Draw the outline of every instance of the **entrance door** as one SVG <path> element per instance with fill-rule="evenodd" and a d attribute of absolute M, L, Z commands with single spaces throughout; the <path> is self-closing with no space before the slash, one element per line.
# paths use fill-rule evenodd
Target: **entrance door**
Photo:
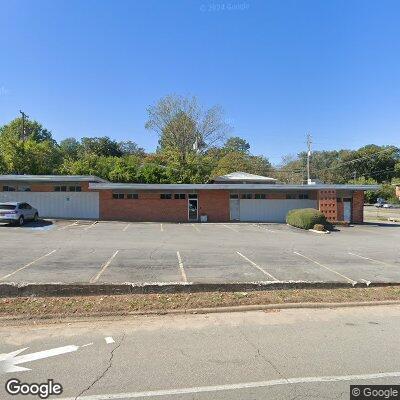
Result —
<path fill-rule="evenodd" d="M 188 217 L 189 221 L 197 221 L 198 219 L 198 199 L 190 198 L 188 200 Z"/>
<path fill-rule="evenodd" d="M 344 221 L 349 222 L 351 222 L 351 201 L 349 200 L 344 199 L 343 203 L 344 207 L 343 217 Z"/>
<path fill-rule="evenodd" d="M 230 220 L 240 220 L 240 200 L 235 198 L 231 198 L 230 201 Z"/>

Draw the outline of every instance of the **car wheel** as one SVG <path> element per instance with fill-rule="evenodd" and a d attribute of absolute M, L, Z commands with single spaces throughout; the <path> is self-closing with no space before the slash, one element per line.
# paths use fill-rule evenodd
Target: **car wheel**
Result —
<path fill-rule="evenodd" d="M 38 214 L 39 213 L 35 213 L 33 220 L 34 222 L 38 222 L 39 217 Z"/>
<path fill-rule="evenodd" d="M 24 224 L 24 217 L 22 216 L 20 216 L 18 220 L 18 225 L 21 226 Z"/>

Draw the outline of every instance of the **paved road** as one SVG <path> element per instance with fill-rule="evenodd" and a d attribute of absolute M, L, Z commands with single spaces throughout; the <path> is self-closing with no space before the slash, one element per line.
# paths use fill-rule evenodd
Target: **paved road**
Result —
<path fill-rule="evenodd" d="M 271 281 L 304 281 L 375 282 L 400 281 L 400 261 L 397 243 L 400 238 L 400 224 L 366 224 L 342 229 L 329 235 L 321 235 L 289 227 L 283 224 L 173 224 L 106 222 L 94 224 L 90 222 L 61 221 L 52 225 L 16 228 L 0 226 L 0 244 L 2 255 L 0 259 L 0 282 L 61 283 L 146 283 L 172 282 L 217 283 Z M 24 252 L 18 251 L 16 244 L 23 244 Z"/>
<path fill-rule="evenodd" d="M 142 317 L 117 320 L 39 325 L 31 323 L 25 326 L 0 326 L 0 353 L 9 353 L 28 347 L 14 358 L 14 366 L 31 369 L 23 372 L 3 372 L 13 367 L 13 363 L 0 362 L 2 370 L 0 399 L 27 399 L 22 396 L 11 397 L 4 393 L 4 381 L 15 376 L 24 382 L 44 382 L 50 377 L 64 386 L 64 392 L 60 398 L 95 400 L 110 399 L 155 398 L 173 400 L 212 399 L 348 399 L 350 383 L 391 384 L 400 381 L 399 341 L 400 333 L 400 306 L 382 306 L 378 307 L 325 310 L 289 310 L 267 313 L 261 312 L 203 315 Z M 38 352 L 61 347 L 53 352 L 62 354 L 30 362 L 26 360 L 52 355 Z"/>

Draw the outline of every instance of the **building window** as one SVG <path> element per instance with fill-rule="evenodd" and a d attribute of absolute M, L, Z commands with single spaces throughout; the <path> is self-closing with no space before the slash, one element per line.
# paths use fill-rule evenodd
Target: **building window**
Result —
<path fill-rule="evenodd" d="M 23 192 L 30 192 L 31 190 L 30 186 L 19 186 L 18 189 L 18 191 Z"/>
<path fill-rule="evenodd" d="M 309 198 L 308 194 L 302 193 L 304 194 L 299 194 L 299 199 L 308 199 Z"/>
<path fill-rule="evenodd" d="M 253 197 L 251 193 L 245 193 L 241 194 L 241 199 L 252 199 Z"/>
<path fill-rule="evenodd" d="M 69 186 L 69 191 L 72 192 L 81 192 L 82 190 L 81 186 Z"/>
<path fill-rule="evenodd" d="M 188 194 L 188 198 L 191 199 L 197 199 L 198 197 L 198 195 L 196 194 Z"/>
<path fill-rule="evenodd" d="M 174 199 L 186 199 L 186 194 L 182 193 L 175 193 L 174 195 Z"/>
<path fill-rule="evenodd" d="M 297 198 L 295 194 L 286 194 L 286 199 L 296 199 Z"/>
<path fill-rule="evenodd" d="M 266 199 L 266 194 L 264 194 L 256 193 L 255 195 L 255 199 Z"/>
<path fill-rule="evenodd" d="M 8 185 L 4 186 L 3 187 L 3 191 L 14 191 L 16 190 L 15 187 L 11 186 L 6 186 Z"/>
<path fill-rule="evenodd" d="M 125 198 L 125 194 L 123 193 L 113 193 L 112 196 L 113 199 L 123 199 Z"/>
<path fill-rule="evenodd" d="M 160 199 L 172 199 L 172 194 L 170 193 L 161 193 L 160 195 Z"/>
<path fill-rule="evenodd" d="M 67 190 L 67 186 L 55 186 L 54 189 L 54 191 L 59 192 L 66 192 Z"/>
<path fill-rule="evenodd" d="M 127 195 L 127 199 L 138 199 L 138 193 L 128 193 Z"/>
<path fill-rule="evenodd" d="M 239 195 L 237 194 L 230 194 L 230 199 L 239 199 Z"/>

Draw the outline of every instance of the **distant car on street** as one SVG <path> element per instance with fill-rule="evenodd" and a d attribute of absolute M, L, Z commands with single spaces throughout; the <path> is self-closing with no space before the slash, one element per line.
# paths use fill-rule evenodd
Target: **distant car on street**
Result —
<path fill-rule="evenodd" d="M 25 202 L 7 202 L 5 203 L 0 203 L 0 222 L 11 223 L 15 225 L 23 225 L 25 221 L 29 220 L 37 222 L 39 215 L 38 210 Z"/>
<path fill-rule="evenodd" d="M 394 208 L 394 205 L 392 204 L 386 203 L 382 205 L 382 208 Z"/>

